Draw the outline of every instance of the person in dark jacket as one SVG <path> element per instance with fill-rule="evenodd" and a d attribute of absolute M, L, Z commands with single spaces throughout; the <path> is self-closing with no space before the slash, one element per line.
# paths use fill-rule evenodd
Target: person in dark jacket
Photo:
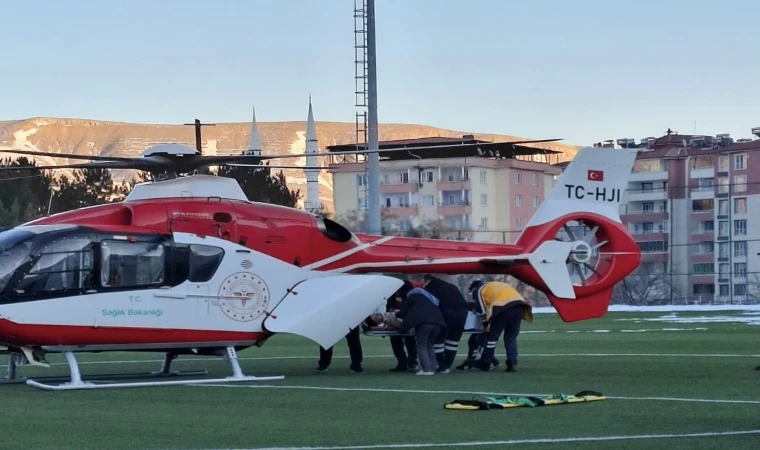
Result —
<path fill-rule="evenodd" d="M 463 334 L 468 314 L 468 304 L 457 286 L 434 276 L 430 274 L 425 274 L 423 284 L 423 288 L 434 296 L 439 299 L 441 309 L 446 325 L 446 333 L 439 336 L 435 347 L 439 370 L 443 373 L 448 373 L 455 360 L 459 343 Z"/>
<path fill-rule="evenodd" d="M 392 351 L 397 361 L 397 365 L 389 371 L 394 372 L 416 371 L 418 366 L 417 361 L 418 356 L 416 346 L 416 340 L 414 336 L 408 336 L 398 335 L 396 336 L 391 336 L 390 340 Z M 403 302 L 403 297 L 400 290 L 388 299 L 386 306 L 386 312 L 395 311 L 400 310 Z"/>
<path fill-rule="evenodd" d="M 401 309 L 395 316 L 401 320 L 401 332 L 406 334 L 414 328 L 418 356 L 421 368 L 416 375 L 434 375 L 436 368 L 436 358 L 435 351 L 433 346 L 438 336 L 445 333 L 446 324 L 439 306 L 439 300 L 428 292 L 420 288 L 414 288 L 407 280 L 402 287 L 401 291 L 404 298 Z"/>
<path fill-rule="evenodd" d="M 360 326 L 357 326 L 349 331 L 345 337 L 349 349 L 350 361 L 351 359 L 350 370 L 353 373 L 363 373 L 364 371 L 362 367 L 363 353 L 360 337 Z M 315 372 L 322 373 L 327 371 L 332 361 L 333 353 L 333 347 L 326 349 L 320 346 L 320 358 Z"/>

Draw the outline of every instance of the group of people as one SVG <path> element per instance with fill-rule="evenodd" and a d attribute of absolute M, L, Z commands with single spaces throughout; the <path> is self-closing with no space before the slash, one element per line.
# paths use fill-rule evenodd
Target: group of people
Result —
<path fill-rule="evenodd" d="M 464 297 L 457 286 L 433 275 L 424 275 L 422 283 L 417 285 L 407 280 L 399 290 L 388 300 L 385 313 L 374 314 L 364 322 L 372 327 L 382 324 L 399 330 L 400 334 L 390 337 L 392 349 L 398 365 L 390 370 L 394 372 L 415 371 L 417 375 L 429 375 L 449 373 L 454 363 L 461 338 L 464 332 L 469 311 L 473 311 L 480 319 L 483 325 L 483 333 L 471 335 L 468 342 L 468 352 L 466 360 L 455 369 L 462 370 L 477 368 L 484 371 L 492 370 L 500 365 L 494 354 L 500 335 L 503 334 L 507 354 L 506 372 L 516 372 L 518 356 L 517 339 L 520 332 L 521 321 L 532 322 L 532 308 L 515 289 L 503 282 L 475 280 L 469 287 L 469 298 Z M 346 335 L 351 361 L 350 370 L 355 373 L 364 372 L 361 363 L 363 358 L 360 337 L 360 325 Z M 332 360 L 332 349 L 321 348 L 317 372 L 325 372 Z"/>

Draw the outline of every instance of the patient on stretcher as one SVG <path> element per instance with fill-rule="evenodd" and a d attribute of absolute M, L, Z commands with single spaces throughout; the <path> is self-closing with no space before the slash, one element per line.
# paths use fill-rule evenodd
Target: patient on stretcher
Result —
<path fill-rule="evenodd" d="M 401 319 L 397 319 L 394 311 L 384 313 L 375 313 L 369 316 L 365 323 L 367 327 L 370 331 L 392 331 L 399 328 L 401 323 Z"/>

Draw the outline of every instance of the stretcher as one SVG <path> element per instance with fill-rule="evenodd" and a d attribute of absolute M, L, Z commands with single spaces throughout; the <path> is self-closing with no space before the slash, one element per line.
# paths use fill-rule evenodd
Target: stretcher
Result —
<path fill-rule="evenodd" d="M 573 395 L 559 394 L 541 397 L 535 396 L 516 397 L 504 396 L 496 397 L 481 395 L 473 396 L 472 400 L 455 400 L 449 403 L 444 404 L 444 409 L 453 410 L 481 410 L 506 409 L 522 407 L 535 407 L 565 404 L 573 404 L 605 400 L 604 394 L 593 391 L 583 391 Z"/>
<path fill-rule="evenodd" d="M 382 326 L 374 327 L 362 325 L 363 333 L 369 336 L 378 336 L 382 337 L 391 336 L 396 336 L 405 335 L 396 328 L 391 328 Z M 463 334 L 481 334 L 483 331 L 483 325 L 478 315 L 470 311 L 466 320 Z"/>

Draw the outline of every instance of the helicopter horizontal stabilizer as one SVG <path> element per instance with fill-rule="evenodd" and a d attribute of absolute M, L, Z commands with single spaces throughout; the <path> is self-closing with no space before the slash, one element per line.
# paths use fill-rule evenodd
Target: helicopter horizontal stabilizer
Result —
<path fill-rule="evenodd" d="M 553 295 L 559 298 L 576 299 L 571 278 L 566 267 L 566 262 L 572 249 L 573 244 L 568 242 L 554 241 L 545 241 L 533 253 L 511 256 L 485 258 L 480 263 L 491 265 L 510 265 L 520 262 L 527 261 L 533 268 L 550 290 Z"/>

